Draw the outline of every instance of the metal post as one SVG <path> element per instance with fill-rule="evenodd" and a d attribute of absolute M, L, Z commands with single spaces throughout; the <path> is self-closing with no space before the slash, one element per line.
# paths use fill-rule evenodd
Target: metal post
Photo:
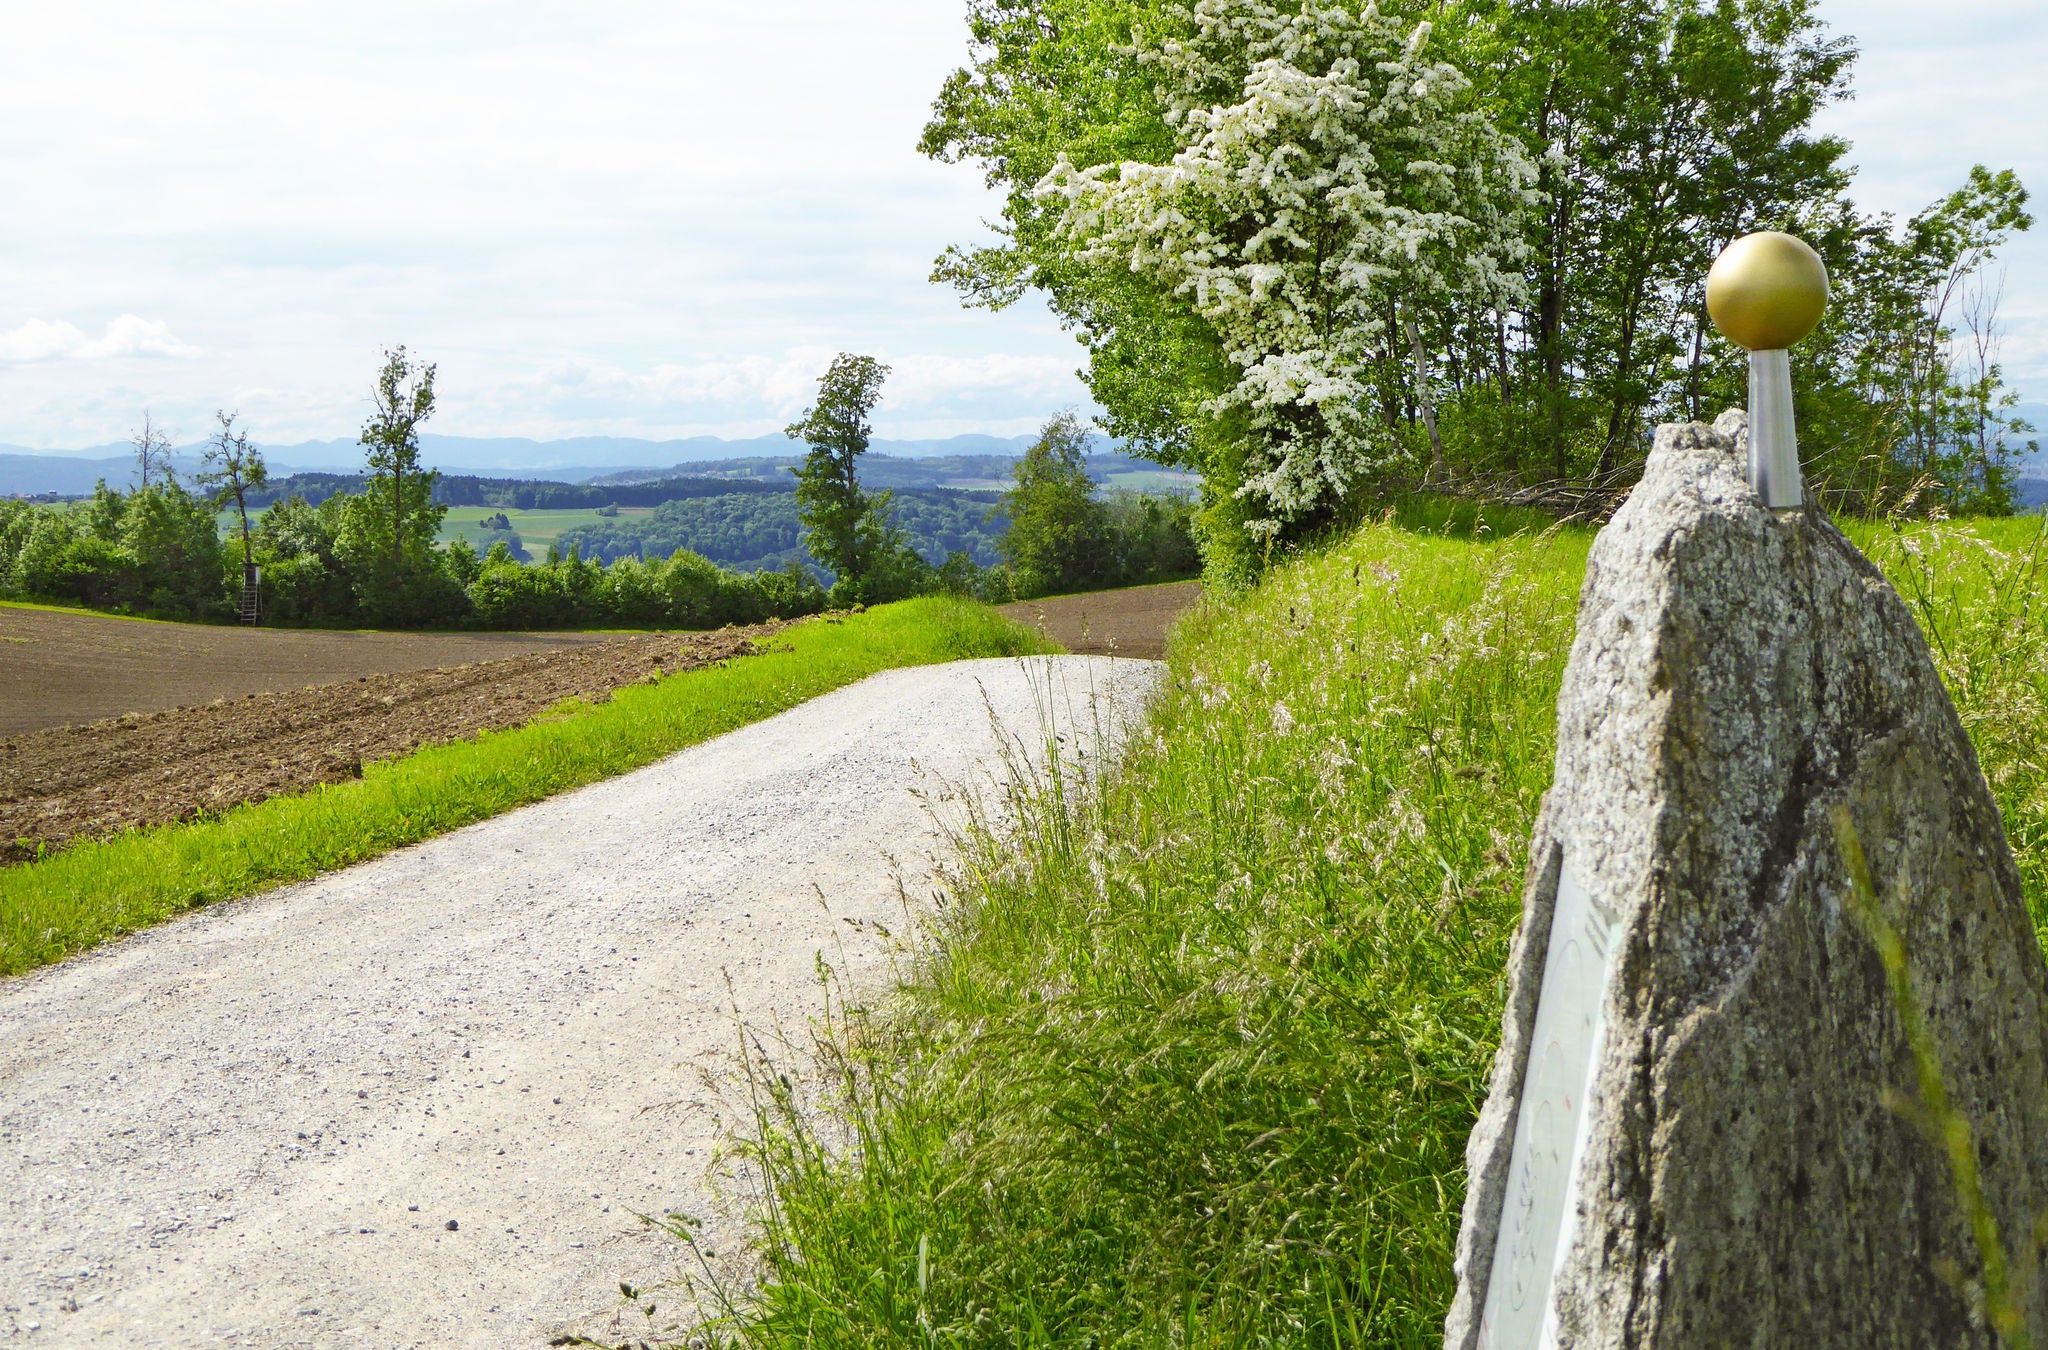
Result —
<path fill-rule="evenodd" d="M 1804 502 L 1803 482 L 1797 444 L 1788 351 L 1783 348 L 1751 351 L 1748 420 L 1750 481 L 1767 507 L 1777 510 L 1800 508 Z"/>
<path fill-rule="evenodd" d="M 1804 506 L 1804 489 L 1797 444 L 1788 348 L 1811 331 L 1826 311 L 1830 287 L 1824 262 L 1805 242 L 1781 231 L 1759 231 L 1733 241 L 1717 257 L 1707 277 L 1705 298 L 1710 317 L 1720 332 L 1750 352 L 1748 432 L 1750 442 L 1749 481 L 1766 507 L 1780 512 Z"/>

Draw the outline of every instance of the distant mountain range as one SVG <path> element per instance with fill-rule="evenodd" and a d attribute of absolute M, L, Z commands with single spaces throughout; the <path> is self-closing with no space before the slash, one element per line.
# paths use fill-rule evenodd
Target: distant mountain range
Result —
<path fill-rule="evenodd" d="M 802 452 L 782 435 L 733 440 L 704 436 L 662 441 L 612 437 L 585 437 L 546 441 L 523 438 L 475 438 L 423 435 L 422 456 L 429 466 L 451 475 L 625 484 L 706 473 L 721 477 L 783 477 L 781 466 Z M 133 486 L 134 451 L 123 442 L 76 450 L 50 451 L 0 444 L 0 495 L 85 495 L 101 478 L 118 487 Z M 887 460 L 942 460 L 947 473 L 902 473 L 901 485 L 992 486 L 1033 441 L 1031 436 L 962 435 L 939 440 L 876 439 L 870 450 Z M 352 474 L 361 470 L 363 453 L 357 441 L 337 439 L 262 446 L 274 477 L 309 472 Z M 2048 455 L 2035 455 L 2020 465 L 2020 474 L 2031 482 L 2024 495 L 2030 502 L 2048 501 Z M 198 468 L 203 442 L 174 448 L 173 467 L 187 477 Z M 2033 403 L 2015 409 L 2038 429 L 2037 438 L 2048 444 L 2048 404 Z M 1097 437 L 1095 450 L 1115 454 L 1117 442 Z"/>
<path fill-rule="evenodd" d="M 781 435 L 732 440 L 708 437 L 655 441 L 610 437 L 587 437 L 542 441 L 520 438 L 474 438 L 428 434 L 421 437 L 422 457 L 428 466 L 447 473 L 497 477 L 546 478 L 572 482 L 658 470 L 656 478 L 700 462 L 789 456 L 797 447 Z M 132 485 L 134 450 L 123 442 L 75 450 L 43 450 L 0 444 L 0 494 L 88 494 L 100 478 L 121 487 Z M 1021 455 L 1035 438 L 963 435 L 939 440 L 875 439 L 870 450 L 893 458 L 912 459 L 993 455 L 1009 461 Z M 358 471 L 363 463 L 362 447 L 355 441 L 341 439 L 261 446 L 273 473 Z M 173 467 L 183 475 L 196 470 L 205 443 L 194 443 L 173 448 Z"/>

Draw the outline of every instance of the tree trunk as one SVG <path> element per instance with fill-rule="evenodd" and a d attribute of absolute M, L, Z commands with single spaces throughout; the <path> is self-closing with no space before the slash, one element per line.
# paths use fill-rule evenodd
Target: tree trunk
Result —
<path fill-rule="evenodd" d="M 245 558 L 245 576 L 249 568 L 253 567 L 253 558 L 248 518 L 246 509 L 245 492 L 241 487 L 237 486 L 235 495 L 241 523 L 241 529 Z"/>
<path fill-rule="evenodd" d="M 393 457 L 394 509 L 393 526 L 394 548 L 394 578 L 403 571 L 402 536 L 402 457 L 398 448 L 394 446 Z"/>
<path fill-rule="evenodd" d="M 1417 326 L 1411 316 L 1404 316 L 1403 322 L 1411 347 L 1414 361 L 1417 396 L 1431 447 L 1431 470 L 1425 482 L 1441 482 L 1448 476 L 1443 446 L 1439 432 L 1434 403 L 1429 386 L 1429 375 L 1423 347 Z"/>

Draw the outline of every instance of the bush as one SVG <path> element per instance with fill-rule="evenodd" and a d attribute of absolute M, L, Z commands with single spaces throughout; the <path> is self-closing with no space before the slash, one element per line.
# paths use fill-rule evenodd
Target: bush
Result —
<path fill-rule="evenodd" d="M 65 508 L 9 503 L 0 519 L 0 591 L 96 606 L 146 610 L 192 618 L 217 615 L 226 609 L 222 551 L 211 509 L 176 484 L 153 486 L 127 497 L 101 484 L 89 501 Z"/>
<path fill-rule="evenodd" d="M 263 564 L 262 595 L 265 619 L 288 624 L 319 624 L 348 619 L 353 613 L 354 593 L 346 577 L 327 565 L 317 554 L 283 558 Z"/>
<path fill-rule="evenodd" d="M 659 564 L 627 558 L 606 567 L 571 555 L 531 567 L 512 562 L 508 552 L 494 547 L 468 591 L 477 624 L 491 628 L 549 628 L 620 624 L 705 629 L 815 613 L 825 607 L 826 594 L 806 570 L 794 564 L 780 572 L 745 574 L 730 572 L 696 554 L 681 550 Z"/>
<path fill-rule="evenodd" d="M 147 610 L 200 617 L 220 615 L 228 609 L 223 579 L 226 558 L 212 505 L 175 484 L 145 487 L 130 495 L 121 514 L 119 543 L 132 562 L 136 598 Z"/>

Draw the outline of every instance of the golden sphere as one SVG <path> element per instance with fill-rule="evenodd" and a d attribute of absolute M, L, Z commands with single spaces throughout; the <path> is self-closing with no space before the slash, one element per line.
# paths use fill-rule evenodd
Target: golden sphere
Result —
<path fill-rule="evenodd" d="M 1810 332 L 1819 321 L 1829 299 L 1829 281 L 1824 262 L 1812 248 L 1793 235 L 1773 230 L 1749 234 L 1732 242 L 1714 262 L 1706 282 L 1706 304 L 1713 323 L 1729 339 L 1751 351 L 1785 349 Z"/>

